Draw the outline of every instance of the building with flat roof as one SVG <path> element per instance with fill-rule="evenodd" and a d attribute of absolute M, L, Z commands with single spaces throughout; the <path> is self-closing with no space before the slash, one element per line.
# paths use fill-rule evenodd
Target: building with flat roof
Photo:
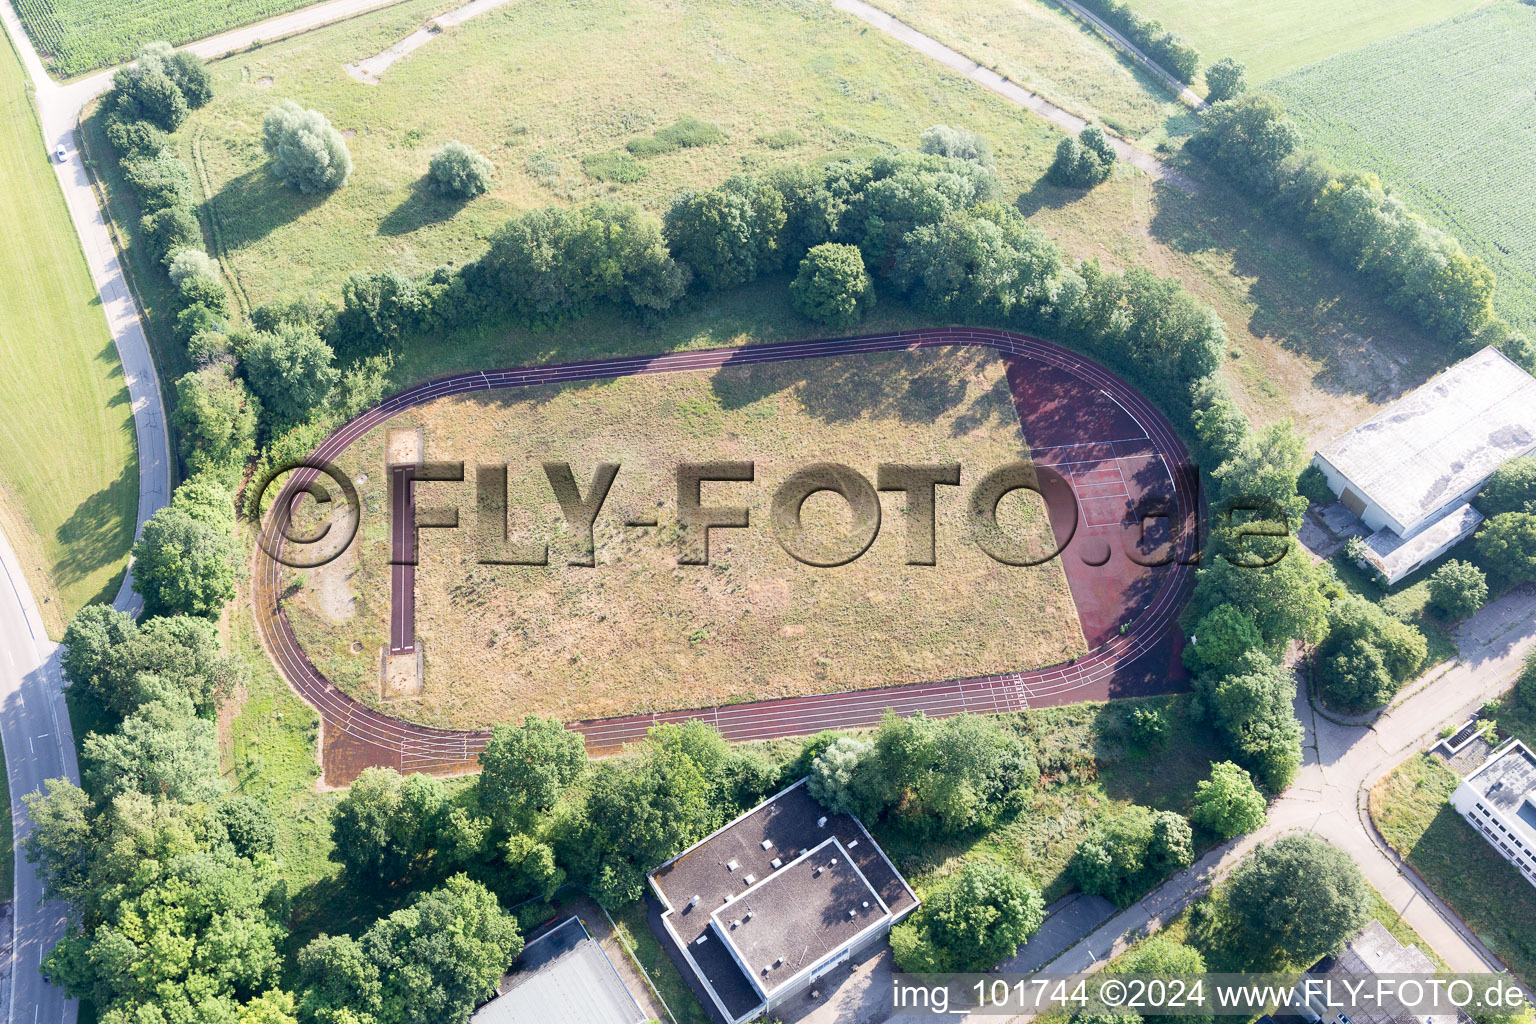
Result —
<path fill-rule="evenodd" d="M 527 943 L 513 968 L 498 985 L 498 996 L 480 1007 L 470 1019 L 470 1024 L 643 1024 L 649 1018 L 625 986 L 605 952 L 574 915 Z"/>
<path fill-rule="evenodd" d="M 689 964 L 720 1017 L 733 1024 L 763 1015 L 807 989 L 828 972 L 884 938 L 894 924 L 918 907 L 918 898 L 860 822 L 850 815 L 830 813 L 809 795 L 804 779 L 749 811 L 652 872 L 648 880 L 662 907 L 663 942 L 670 942 Z"/>
<path fill-rule="evenodd" d="M 1519 739 L 1510 739 L 1495 750 L 1483 764 L 1460 782 L 1451 797 L 1451 803 L 1485 838 L 1503 856 L 1518 868 L 1528 882 L 1536 886 L 1536 757 Z"/>
<path fill-rule="evenodd" d="M 1385 975 L 1436 974 L 1437 968 L 1417 946 L 1401 944 L 1379 921 L 1373 919 L 1349 941 L 1338 955 L 1324 958 L 1307 971 L 1309 976 L 1348 981 Z M 1300 1016 L 1314 1024 L 1453 1024 L 1467 1018 L 1456 1012 L 1419 1015 L 1384 1007 L 1365 1011 L 1357 1009 L 1346 1012 L 1336 1005 L 1330 1005 L 1321 998 L 1304 998 L 1299 1001 Z"/>
<path fill-rule="evenodd" d="M 1468 503 L 1497 468 L 1509 459 L 1536 451 L 1536 379 L 1491 345 L 1459 362 L 1320 449 L 1313 460 L 1342 504 L 1375 533 L 1366 542 L 1367 560 L 1391 582 L 1396 582 L 1469 536 L 1483 519 Z"/>

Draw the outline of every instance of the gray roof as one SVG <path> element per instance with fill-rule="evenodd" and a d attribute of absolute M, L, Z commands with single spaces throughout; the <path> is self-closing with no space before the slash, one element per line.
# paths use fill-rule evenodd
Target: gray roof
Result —
<path fill-rule="evenodd" d="M 1448 503 L 1480 485 L 1501 464 L 1536 447 L 1536 380 L 1497 350 L 1489 346 L 1453 366 L 1319 450 L 1319 454 L 1351 481 L 1355 488 L 1407 530 L 1438 512 Z"/>
<path fill-rule="evenodd" d="M 1321 972 L 1328 976 L 1362 976 L 1408 974 L 1433 974 L 1437 969 L 1424 953 L 1414 946 L 1405 946 L 1389 933 L 1379 921 L 1373 919 L 1352 939 L 1346 943 L 1344 950 L 1330 961 L 1323 961 L 1327 965 Z M 1451 1013 L 1420 1017 L 1404 1012 L 1393 1013 L 1383 1009 L 1371 1013 L 1357 1009 L 1349 1012 L 1349 1019 L 1356 1024 L 1415 1024 L 1420 1021 L 1430 1024 L 1452 1024 L 1457 1016 Z"/>
<path fill-rule="evenodd" d="M 1472 534 L 1485 517 L 1469 504 L 1464 503 L 1430 524 L 1414 532 L 1406 540 L 1387 527 L 1377 531 L 1364 541 L 1367 560 L 1393 582 L 1430 555 L 1443 550 Z"/>
<path fill-rule="evenodd" d="M 1520 740 L 1513 740 L 1487 761 L 1465 781 L 1478 792 L 1483 802 L 1496 809 L 1508 818 L 1517 818 L 1526 825 L 1532 836 L 1536 838 L 1536 822 L 1531 821 L 1532 815 L 1522 813 L 1529 804 L 1526 798 L 1536 795 L 1536 757 Z"/>
<path fill-rule="evenodd" d="M 503 978 L 502 995 L 481 1007 L 471 1018 L 471 1024 L 639 1024 L 647 1019 L 597 942 L 591 938 L 574 915 L 526 945 L 512 972 Z"/>

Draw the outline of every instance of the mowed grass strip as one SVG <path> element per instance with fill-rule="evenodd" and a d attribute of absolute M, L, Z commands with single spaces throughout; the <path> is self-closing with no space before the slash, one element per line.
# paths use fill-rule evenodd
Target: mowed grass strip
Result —
<path fill-rule="evenodd" d="M 1509 320 L 1526 330 L 1536 329 L 1536 185 L 1530 158 L 1536 147 L 1536 100 L 1530 68 L 1536 65 L 1536 5 L 1498 2 L 1468 14 L 1311 65 L 1272 83 L 1302 127 L 1307 141 L 1340 163 L 1376 173 L 1415 210 L 1455 235 L 1469 251 L 1481 256 L 1499 276 L 1494 305 Z"/>
<path fill-rule="evenodd" d="M 1230 55 L 1247 64 L 1250 82 L 1262 81 L 1300 67 L 1477 7 L 1483 0 L 1358 0 L 1345 4 L 1317 0 L 1130 0 L 1130 6 L 1139 14 L 1160 21 L 1165 28 L 1180 34 L 1201 52 L 1203 66 Z"/>
<path fill-rule="evenodd" d="M 1528 985 L 1536 980 L 1536 890 L 1448 803 L 1459 776 L 1442 762 L 1424 754 L 1406 761 L 1370 792 L 1370 816 L 1385 839 L 1493 951 Z"/>
<path fill-rule="evenodd" d="M 339 462 L 360 486 L 366 513 L 363 538 L 344 559 L 308 573 L 286 604 L 301 642 L 317 665 L 354 696 L 379 704 L 379 654 L 387 637 L 390 584 L 383 439 L 389 429 L 420 428 L 427 460 L 464 461 L 466 482 L 418 484 L 419 505 L 460 507 L 459 530 L 422 530 L 415 624 L 426 667 L 421 697 L 389 704 L 391 712 L 432 725 L 479 728 L 535 713 L 573 720 L 928 681 L 1052 665 L 1087 650 L 1059 560 L 1032 567 L 1004 566 L 978 548 L 966 510 L 968 490 L 993 469 L 1028 457 L 1000 358 L 979 349 L 946 349 L 798 361 L 438 400 L 396 417 L 361 440 Z M 935 566 L 907 565 L 903 494 L 885 493 L 879 535 L 864 555 L 842 567 L 813 567 L 792 560 L 775 539 L 770 507 L 775 490 L 792 472 L 821 461 L 847 463 L 874 482 L 878 463 L 961 463 L 961 486 L 938 488 Z M 751 526 L 712 533 L 709 566 L 679 566 L 675 465 L 718 460 L 754 461 L 754 482 L 704 484 L 704 504 L 746 506 Z M 512 539 L 526 546 L 549 543 L 549 567 L 482 565 L 476 535 L 474 466 L 508 463 Z M 542 461 L 568 461 L 584 495 L 598 461 L 622 467 L 597 522 L 595 568 L 569 565 L 584 556 L 584 539 L 571 536 L 541 467 Z M 1000 527 L 1043 559 L 1053 550 L 1045 509 L 1036 495 L 1016 490 L 1001 503 Z M 843 538 L 853 525 L 846 501 L 825 492 L 806 501 L 802 517 L 814 537 Z M 644 519 L 659 520 L 653 529 L 622 525 Z"/>
<path fill-rule="evenodd" d="M 78 606 L 115 595 L 133 537 L 138 478 L 130 403 L 120 364 L 56 179 L 15 50 L 0 45 L 0 182 L 0 222 L 7 226 L 7 244 L 0 248 L 0 457 L 0 520 L 28 575 L 29 583 L 42 606 L 51 632 L 56 632 Z"/>

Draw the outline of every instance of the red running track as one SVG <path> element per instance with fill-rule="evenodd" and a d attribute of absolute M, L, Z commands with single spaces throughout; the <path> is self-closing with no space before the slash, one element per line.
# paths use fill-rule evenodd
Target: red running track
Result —
<path fill-rule="evenodd" d="M 1004 331 L 951 327 L 870 336 L 708 350 L 460 374 L 423 383 L 393 396 L 339 428 L 312 453 L 308 466 L 325 465 L 375 427 L 410 407 L 457 394 L 656 373 L 714 371 L 727 366 L 947 346 L 980 346 L 1004 356 L 1023 424 L 1037 461 L 1056 465 L 1084 491 L 1079 530 L 1064 554 L 1064 567 L 1092 650 L 1073 662 L 1036 670 L 572 723 L 594 754 L 609 753 L 641 738 L 657 723 L 704 719 L 734 742 L 877 724 L 887 709 L 899 714 L 1003 713 L 1079 700 L 1167 692 L 1183 686 L 1176 618 L 1192 587 L 1192 573 L 1183 556 L 1160 568 L 1106 574 L 1106 567 L 1125 560 L 1110 549 L 1136 522 L 1137 495 L 1159 495 L 1171 509 L 1178 538 L 1163 547 L 1187 556 L 1198 511 L 1187 452 L 1168 421 L 1128 384 L 1096 363 L 1050 342 Z M 279 600 L 281 564 L 264 551 L 280 552 L 294 496 L 320 472 L 312 467 L 292 474 L 267 518 L 252 577 L 258 633 L 281 674 L 322 719 L 321 757 L 326 785 L 345 785 L 371 764 L 441 775 L 474 771 L 489 733 L 434 729 L 404 722 L 363 705 L 334 686 L 303 653 Z M 1059 534 L 1060 503 L 1051 502 L 1051 519 Z M 1123 513 L 1118 522 L 1108 513 L 1118 504 Z M 1134 486 L 1120 467 L 1131 464 Z"/>

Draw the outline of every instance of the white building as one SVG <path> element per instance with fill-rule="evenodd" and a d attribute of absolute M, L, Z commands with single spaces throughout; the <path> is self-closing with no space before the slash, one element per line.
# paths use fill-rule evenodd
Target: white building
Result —
<path fill-rule="evenodd" d="M 1536 886 L 1536 756 L 1519 740 L 1511 739 L 1497 749 L 1483 765 L 1459 783 L 1451 798 L 1452 805 L 1508 860 L 1517 866 L 1528 882 Z"/>
<path fill-rule="evenodd" d="M 1469 536 L 1484 518 L 1467 503 L 1505 460 L 1536 452 L 1536 379 L 1494 348 L 1489 347 L 1456 364 L 1319 450 L 1313 460 L 1342 504 L 1374 532 L 1366 541 L 1367 560 L 1391 582 L 1396 582 Z"/>

